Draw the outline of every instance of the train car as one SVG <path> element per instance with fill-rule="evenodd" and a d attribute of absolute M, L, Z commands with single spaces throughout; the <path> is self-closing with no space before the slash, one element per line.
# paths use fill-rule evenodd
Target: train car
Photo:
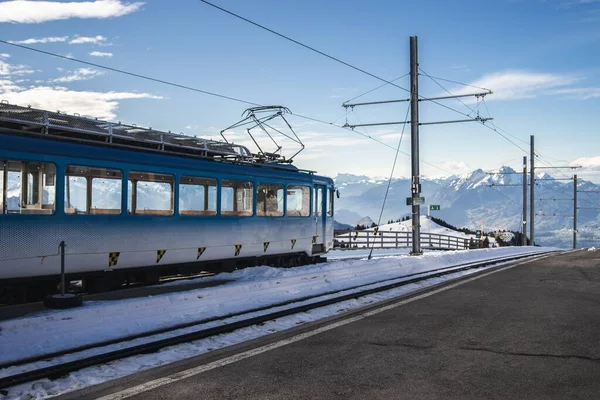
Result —
<path fill-rule="evenodd" d="M 14 288 L 37 293 L 55 289 L 61 269 L 59 246 L 64 241 L 65 266 L 68 280 L 82 280 L 88 290 L 133 280 L 156 281 L 160 275 L 182 273 L 195 269 L 220 270 L 259 264 L 290 266 L 318 261 L 333 246 L 334 183 L 330 178 L 283 163 L 264 161 L 242 146 L 42 110 L 1 103 L 0 109 L 0 288 L 14 296 Z"/>

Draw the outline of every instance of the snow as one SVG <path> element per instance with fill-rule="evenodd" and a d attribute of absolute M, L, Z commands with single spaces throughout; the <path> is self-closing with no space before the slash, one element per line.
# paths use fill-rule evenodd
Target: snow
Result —
<path fill-rule="evenodd" d="M 373 223 L 373 220 L 369 217 L 367 216 L 362 218 L 358 221 L 357 221 L 355 225 L 361 225 L 367 227 L 371 227 Z"/>
<path fill-rule="evenodd" d="M 379 283 L 387 279 L 404 280 L 404 276 L 459 264 L 518 254 L 532 254 L 550 250 L 532 247 L 506 247 L 479 250 L 426 253 L 422 256 L 392 255 L 392 251 L 378 251 L 375 259 L 343 259 L 346 254 L 363 255 L 358 251 L 331 252 L 331 262 L 295 268 L 256 267 L 219 275 L 208 279 L 226 279 L 231 281 L 221 286 L 190 290 L 159 295 L 114 301 L 86 301 L 83 308 L 46 311 L 20 318 L 0 322 L 0 333 L 2 344 L 0 363 L 13 362 L 20 359 L 153 330 L 235 313 L 314 295 L 321 295 L 320 300 L 334 295 L 323 295 L 329 291 L 342 289 L 359 291 L 351 288 L 360 285 L 380 286 L 391 282 Z M 234 332 L 164 349 L 158 353 L 133 357 L 85 369 L 54 381 L 43 380 L 13 387 L 5 397 L 0 394 L 0 399 L 35 398 L 46 398 L 117 378 L 293 327 L 299 324 L 335 315 L 340 312 L 397 296 L 459 276 L 471 274 L 477 270 L 469 270 L 443 277 L 437 278 L 284 318 Z M 23 371 L 59 363 L 79 357 L 136 344 L 175 334 L 170 332 L 100 349 L 92 349 L 78 354 L 28 365 L 11 367 L 0 370 L 0 376 L 8 376 Z M 222 320 L 180 330 L 176 333 L 195 331 L 222 324 Z M 226 322 L 244 319 L 267 312 L 263 311 L 230 318 Z M 294 307 L 299 303 L 279 308 Z"/>
<path fill-rule="evenodd" d="M 421 216 L 420 220 L 421 230 L 421 234 L 427 233 L 452 236 L 464 239 L 476 238 L 475 236 L 441 226 L 426 216 Z M 383 224 L 378 227 L 379 232 L 412 232 L 412 220 L 405 220 L 407 221 L 396 222 L 389 224 Z M 489 236 L 490 246 L 495 243 L 495 239 Z M 364 229 L 364 232 L 370 232 L 374 231 L 374 228 Z"/>

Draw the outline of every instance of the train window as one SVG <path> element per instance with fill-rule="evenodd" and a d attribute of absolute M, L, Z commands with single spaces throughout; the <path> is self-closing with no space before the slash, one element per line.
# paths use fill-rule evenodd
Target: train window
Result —
<path fill-rule="evenodd" d="M 283 216 L 284 212 L 284 186 L 280 184 L 259 183 L 257 187 L 257 216 Z"/>
<path fill-rule="evenodd" d="M 319 186 L 317 186 L 315 190 L 316 191 L 315 202 L 316 202 L 315 207 L 315 211 L 318 216 L 322 216 L 323 191 L 323 187 Z"/>
<path fill-rule="evenodd" d="M 128 200 L 128 213 L 138 215 L 172 215 L 174 211 L 174 178 L 172 175 L 148 172 L 142 172 L 130 171 L 128 175 L 128 185 L 130 194 Z"/>
<path fill-rule="evenodd" d="M 334 193 L 333 189 L 330 188 L 327 190 L 328 194 L 328 202 L 327 215 L 329 216 L 333 216 L 334 195 Z"/>
<path fill-rule="evenodd" d="M 247 216 L 253 216 L 253 186 L 252 182 L 245 181 L 223 180 L 221 184 L 221 214 L 224 215 Z"/>
<path fill-rule="evenodd" d="M 70 165 L 66 167 L 65 182 L 65 213 L 70 214 L 115 215 L 121 213 L 122 173 L 118 170 L 87 166 L 80 166 Z"/>
<path fill-rule="evenodd" d="M 288 185 L 287 190 L 287 212 L 286 210 L 288 216 L 310 216 L 310 187 L 306 186 L 302 186 Z"/>
<path fill-rule="evenodd" d="M 179 184 L 179 211 L 180 215 L 216 215 L 217 181 L 211 178 L 207 178 L 187 176 L 181 176 Z"/>
<path fill-rule="evenodd" d="M 7 213 L 34 214 L 53 214 L 55 207 L 55 190 L 56 168 L 53 164 L 38 162 L 6 160 L 2 162 L 1 195 L 2 212 Z"/>

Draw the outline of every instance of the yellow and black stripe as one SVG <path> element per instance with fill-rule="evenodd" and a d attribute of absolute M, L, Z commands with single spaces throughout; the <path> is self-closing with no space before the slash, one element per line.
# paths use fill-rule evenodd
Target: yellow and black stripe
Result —
<path fill-rule="evenodd" d="M 206 249 L 206 247 L 199 247 L 197 253 L 197 261 L 200 258 L 205 251 Z"/>
<path fill-rule="evenodd" d="M 270 242 L 264 242 L 263 245 L 264 252 L 266 252 L 269 246 Z"/>
<path fill-rule="evenodd" d="M 242 245 L 243 244 L 236 244 L 235 247 L 235 254 L 233 255 L 238 256 L 239 256 L 241 251 Z"/>
<path fill-rule="evenodd" d="M 162 259 L 165 254 L 167 250 L 166 249 L 164 250 L 157 250 L 156 264 L 157 263 L 159 263 L 161 259 Z"/>
<path fill-rule="evenodd" d="M 109 254 L 108 261 L 108 265 L 109 267 L 113 267 L 117 265 L 120 253 L 121 252 L 110 252 Z"/>

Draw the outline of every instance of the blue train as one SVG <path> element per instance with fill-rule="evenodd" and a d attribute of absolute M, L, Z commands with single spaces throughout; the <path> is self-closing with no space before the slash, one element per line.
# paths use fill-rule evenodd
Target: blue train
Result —
<path fill-rule="evenodd" d="M 156 281 L 161 275 L 187 272 L 191 270 L 222 270 L 257 264 L 292 266 L 319 261 L 333 244 L 334 185 L 331 179 L 284 163 L 258 157 L 243 146 L 102 121 L 2 103 L 0 108 L 0 286 L 2 293 L 14 296 L 14 289 L 45 293 L 55 290 L 61 269 L 58 248 L 61 241 L 65 242 L 65 264 L 68 280 L 82 280 L 91 292 L 107 285 L 119 285 L 125 281 Z"/>

